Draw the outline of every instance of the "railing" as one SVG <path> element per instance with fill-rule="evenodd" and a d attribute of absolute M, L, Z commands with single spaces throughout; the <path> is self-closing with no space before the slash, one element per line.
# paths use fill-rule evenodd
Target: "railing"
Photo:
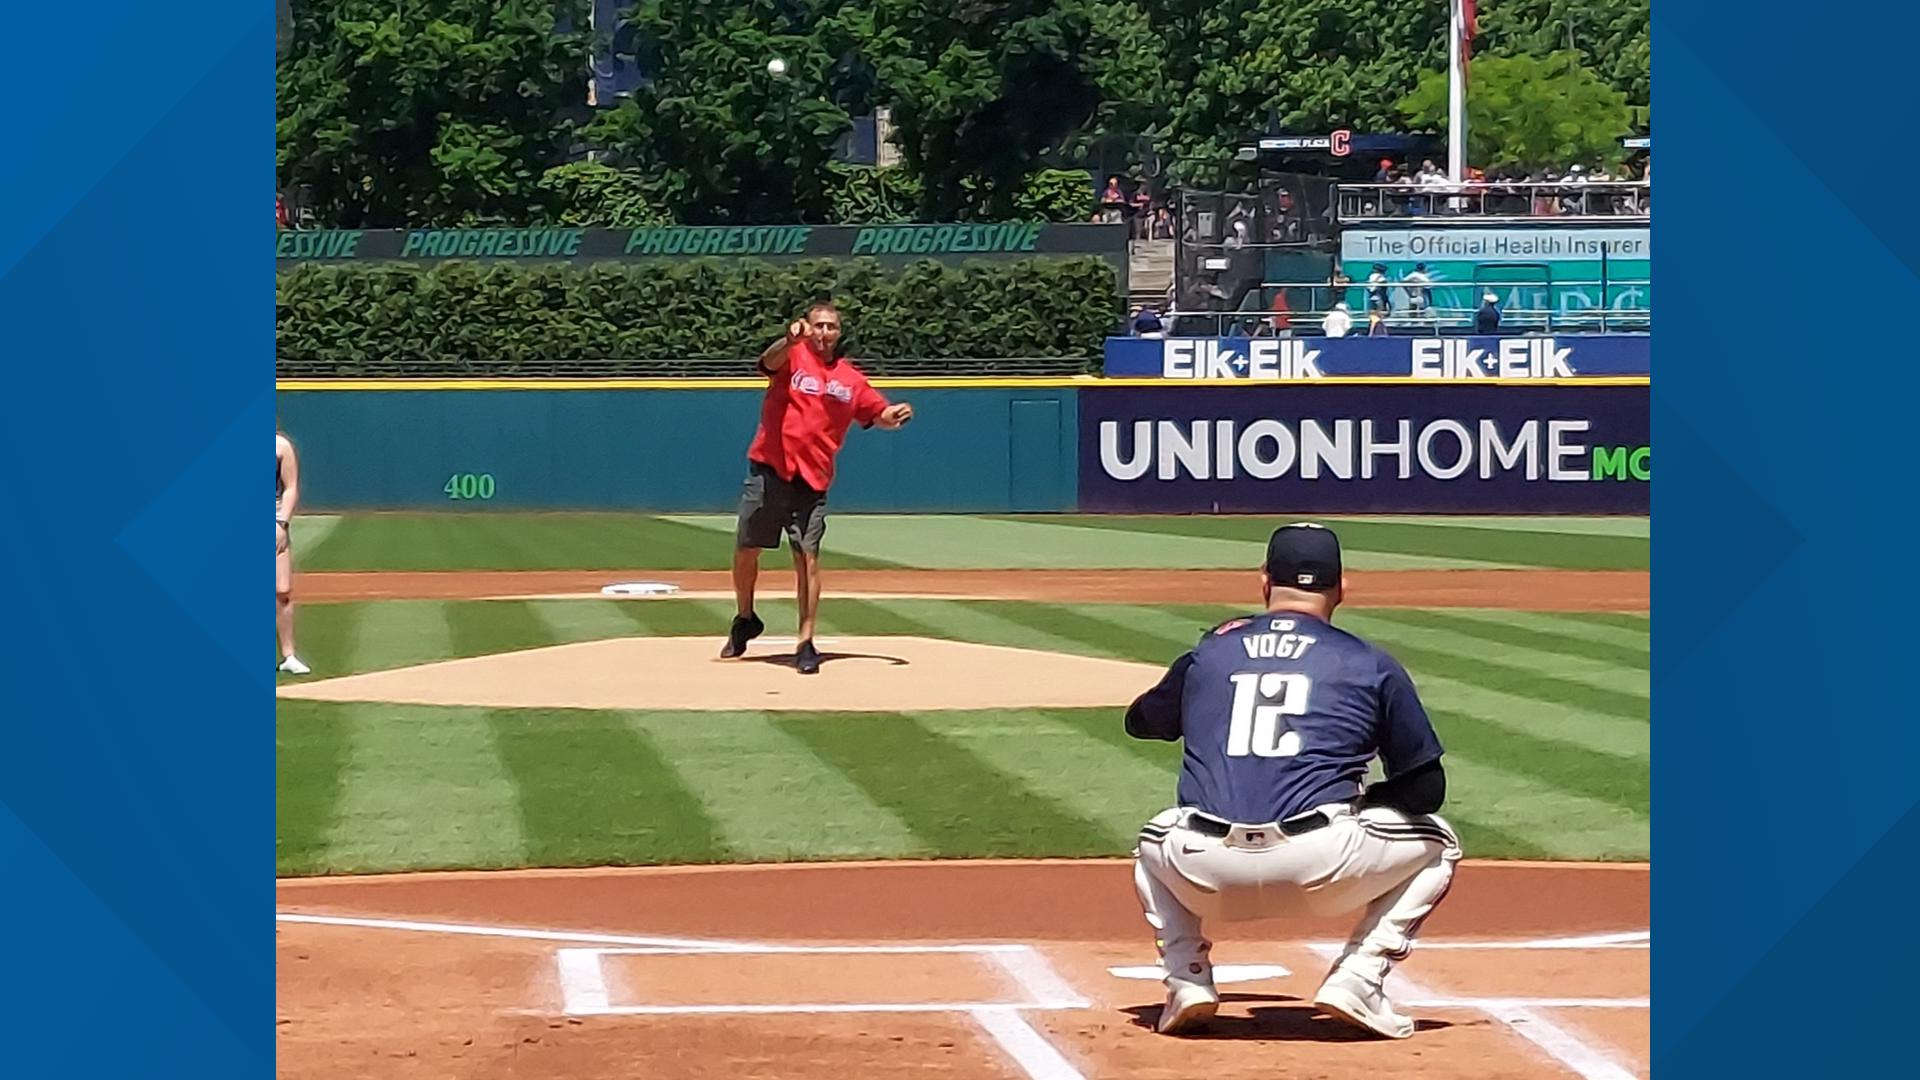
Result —
<path fill-rule="evenodd" d="M 1343 224 L 1425 217 L 1506 221 L 1546 219 L 1615 221 L 1650 219 L 1650 185 L 1645 182 L 1606 181 L 1579 183 L 1554 182 L 1544 183 L 1482 182 L 1423 186 L 1410 183 L 1387 185 L 1340 185 L 1335 194 L 1336 220 Z"/>

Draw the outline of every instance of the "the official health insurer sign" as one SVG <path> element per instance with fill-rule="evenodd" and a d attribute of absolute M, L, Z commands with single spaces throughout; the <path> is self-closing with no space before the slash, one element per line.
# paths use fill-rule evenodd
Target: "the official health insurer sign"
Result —
<path fill-rule="evenodd" d="M 1081 507 L 1086 510 L 1389 512 L 1646 512 L 1647 387 L 1641 386 L 1296 386 L 1105 388 L 1081 393 Z M 1636 461 L 1634 474 L 1611 468 L 1612 461 Z"/>

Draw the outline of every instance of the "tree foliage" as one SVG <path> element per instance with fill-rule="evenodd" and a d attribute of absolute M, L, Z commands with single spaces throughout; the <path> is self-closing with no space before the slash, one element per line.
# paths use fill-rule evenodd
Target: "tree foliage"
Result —
<path fill-rule="evenodd" d="M 1480 5 L 1478 48 L 1487 53 L 1541 55 L 1569 49 L 1577 53 L 1582 64 L 1613 88 L 1622 92 L 1630 106 L 1645 107 L 1650 104 L 1650 0 L 1493 0 Z"/>
<path fill-rule="evenodd" d="M 1397 101 L 1415 86 L 1422 71 L 1444 63 L 1448 8 L 1445 3 L 1402 0 L 1191 0 L 1142 0 L 1152 27 L 1165 43 L 1167 99 L 1162 121 L 1165 146 L 1171 150 L 1177 180 L 1218 184 L 1237 146 L 1270 129 L 1301 132 L 1398 130 Z"/>
<path fill-rule="evenodd" d="M 572 141 L 575 116 L 583 112 L 588 65 L 587 38 L 563 27 L 584 25 L 585 0 L 309 0 L 294 5 L 296 32 L 293 48 L 277 69 L 277 168 L 283 188 L 303 188 L 321 220 L 347 227 L 389 227 L 537 220 L 545 197 L 538 183 L 544 170 L 561 162 Z"/>
<path fill-rule="evenodd" d="M 587 130 L 588 141 L 611 154 L 615 163 L 645 176 L 660 204 L 687 223 L 767 223 L 781 221 L 823 221 L 830 201 L 827 170 L 836 142 L 850 127 L 850 114 L 841 102 L 859 97 L 850 78 L 820 42 L 818 8 L 832 9 L 836 0 L 806 6 L 793 0 L 641 0 L 629 17 L 640 45 L 637 58 L 649 81 L 630 98 L 602 114 Z M 778 57 L 786 62 L 787 74 L 778 78 L 767 71 L 768 60 Z"/>
<path fill-rule="evenodd" d="M 921 220 L 1032 217 L 1041 168 L 1086 166 L 1095 149 L 1155 146 L 1176 183 L 1221 184 L 1236 147 L 1266 131 L 1403 130 L 1402 102 L 1445 65 L 1448 5 L 1436 0 L 649 0 L 630 13 L 646 83 L 631 100 L 593 115 L 584 104 L 588 50 L 582 0 L 294 0 L 299 33 L 279 72 L 279 159 L 282 184 L 307 186 L 322 221 L 345 226 L 445 225 L 550 220 L 608 214 L 617 188 L 623 214 L 647 206 L 685 223 L 865 220 L 901 212 L 895 197 L 913 193 L 907 212 Z M 1642 110 L 1649 101 L 1647 0 L 1482 0 L 1478 58 L 1541 56 L 1571 48 L 1602 83 Z M 890 107 L 906 165 L 883 179 L 844 172 L 832 161 L 855 116 Z M 546 174 L 586 147 L 600 150 L 622 173 L 617 182 L 589 172 Z M 769 76 L 765 63 L 776 55 L 788 63 L 786 78 Z M 1530 112 L 1515 118 L 1537 126 L 1546 118 Z"/>
<path fill-rule="evenodd" d="M 1623 93 L 1610 87 L 1580 64 L 1576 53 L 1562 51 L 1543 58 L 1527 56 L 1479 56 L 1472 61 L 1467 109 L 1469 159 L 1484 168 L 1532 168 L 1580 163 L 1615 162 L 1621 157 L 1620 135 L 1628 129 L 1630 111 Z M 1445 72 L 1431 73 L 1399 104 L 1408 121 L 1418 126 L 1444 129 L 1448 115 L 1448 81 Z"/>
<path fill-rule="evenodd" d="M 870 101 L 889 104 L 906 167 L 923 185 L 919 213 L 925 220 L 960 220 L 977 216 L 1002 219 L 1017 215 L 1018 192 L 1046 155 L 1096 119 L 1103 103 L 1156 86 L 1157 70 L 1141 36 L 1131 44 L 1115 38 L 1112 14 L 1124 5 L 1090 0 L 871 0 L 843 5 L 820 29 L 829 53 L 856 56 L 855 66 L 871 73 Z"/>

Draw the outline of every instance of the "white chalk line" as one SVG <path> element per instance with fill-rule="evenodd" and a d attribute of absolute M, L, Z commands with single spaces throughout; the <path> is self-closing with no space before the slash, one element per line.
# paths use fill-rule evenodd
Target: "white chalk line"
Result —
<path fill-rule="evenodd" d="M 276 922 L 513 939 L 659 948 L 700 952 L 729 952 L 760 951 L 770 947 L 752 943 L 667 937 L 639 936 L 548 930 L 512 927 L 276 912 Z"/>
<path fill-rule="evenodd" d="M 988 944 L 948 943 L 929 945 L 755 945 L 724 949 L 654 946 L 616 947 L 594 950 L 607 955 L 721 955 L 726 956 L 800 954 L 1009 954 L 1030 951 L 1028 946 L 1017 944 Z"/>
<path fill-rule="evenodd" d="M 1420 941 L 1417 946 L 1420 951 L 1441 950 L 1650 950 L 1650 929 L 1606 934 L 1570 937 L 1512 940 L 1495 939 L 1447 941 Z M 1308 946 L 1319 953 L 1331 948 L 1336 955 L 1345 943 L 1317 942 Z"/>
<path fill-rule="evenodd" d="M 1448 999 L 1395 972 L 1388 977 L 1388 996 L 1408 1003 L 1456 1000 L 1462 1003 L 1460 1007 L 1479 1009 L 1500 1022 L 1516 1034 L 1541 1048 L 1561 1064 L 1586 1080 L 1638 1080 L 1637 1075 L 1568 1031 L 1530 1011 L 1529 1007 L 1509 1003 L 1492 1005 L 1468 1004 L 1474 999 Z M 1314 945 L 1313 950 L 1328 959 L 1336 959 L 1344 945 Z"/>
<path fill-rule="evenodd" d="M 974 1009 L 969 1011 L 973 1019 L 1032 1080 L 1085 1080 L 1083 1074 L 1073 1066 L 1053 1044 L 1016 1011 L 1001 1009 Z"/>
<path fill-rule="evenodd" d="M 663 1015 L 763 1015 L 786 1014 L 982 1012 L 987 1011 L 1065 1011 L 1086 1008 L 1085 1003 L 1076 1001 L 1051 1002 L 956 1001 L 952 1002 L 843 1003 L 727 1003 L 684 1005 L 621 1004 L 604 1007 L 569 1010 L 568 1015 L 582 1016 Z"/>
<path fill-rule="evenodd" d="M 996 951 L 991 957 L 1021 988 L 1030 998 L 1049 1001 L 1078 1002 L 1077 1008 L 1090 1008 L 1093 1004 L 1075 992 L 1037 949 L 1023 945 L 1009 951 Z"/>
<path fill-rule="evenodd" d="M 1536 1045 L 1587 1080 L 1638 1080 L 1637 1074 L 1588 1044 L 1570 1032 L 1523 1006 L 1487 1007 L 1486 1012 L 1513 1031 Z"/>

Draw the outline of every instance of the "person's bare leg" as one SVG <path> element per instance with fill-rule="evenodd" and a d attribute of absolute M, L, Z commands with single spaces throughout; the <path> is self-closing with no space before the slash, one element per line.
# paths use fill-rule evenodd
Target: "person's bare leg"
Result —
<path fill-rule="evenodd" d="M 798 637 L 800 641 L 811 641 L 815 633 L 816 618 L 821 594 L 821 578 L 817 555 L 795 550 L 795 564 L 797 584 L 796 597 L 800 607 Z"/>
<path fill-rule="evenodd" d="M 816 618 L 821 592 L 821 576 L 817 555 L 795 548 L 796 592 L 799 611 L 798 643 L 795 654 L 795 669 L 804 676 L 819 673 L 822 660 L 813 642 Z"/>
<path fill-rule="evenodd" d="M 283 659 L 297 656 L 295 647 L 293 602 L 290 591 L 277 591 L 276 600 L 276 625 L 277 635 Z"/>
<path fill-rule="evenodd" d="M 732 566 L 732 577 L 736 598 L 737 613 L 730 626 L 727 641 L 720 654 L 723 659 L 732 659 L 744 654 L 747 644 L 763 632 L 765 626 L 754 613 L 755 588 L 758 578 L 760 549 L 749 546 L 735 548 Z"/>
<path fill-rule="evenodd" d="M 755 592 L 759 570 L 760 549 L 751 547 L 736 547 L 732 564 L 732 582 L 736 598 L 736 614 L 742 617 L 752 616 L 754 609 Z"/>

